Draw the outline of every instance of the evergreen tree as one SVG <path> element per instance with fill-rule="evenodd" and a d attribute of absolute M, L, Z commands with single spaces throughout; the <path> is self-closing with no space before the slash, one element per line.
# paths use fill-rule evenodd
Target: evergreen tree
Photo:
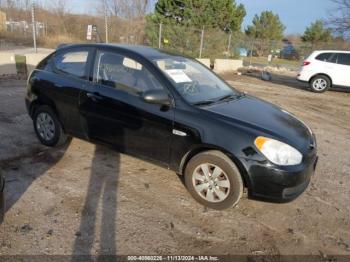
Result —
<path fill-rule="evenodd" d="M 157 23 L 173 24 L 176 23 L 183 25 L 200 28 L 203 26 L 207 26 L 215 28 L 219 28 L 222 30 L 227 30 L 238 31 L 241 29 L 241 25 L 246 14 L 243 4 L 237 5 L 234 0 L 162 0 L 158 0 L 155 7 L 155 12 L 150 17 L 152 22 Z"/>
<path fill-rule="evenodd" d="M 260 14 L 260 16 L 256 15 L 255 16 L 253 20 L 252 25 L 247 27 L 246 33 L 248 36 L 259 39 L 264 40 L 282 40 L 285 27 L 280 20 L 279 16 L 270 11 L 265 11 Z"/>
<path fill-rule="evenodd" d="M 324 25 L 322 21 L 318 20 L 317 20 L 308 27 L 306 29 L 302 37 L 303 42 L 308 42 L 312 44 L 313 45 L 320 43 L 326 43 L 331 41 L 332 39 L 332 34 L 330 29 L 328 29 L 324 28 Z"/>

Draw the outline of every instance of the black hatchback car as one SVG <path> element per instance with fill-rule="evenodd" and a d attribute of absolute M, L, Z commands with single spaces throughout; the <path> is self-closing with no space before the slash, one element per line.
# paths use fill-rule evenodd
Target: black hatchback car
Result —
<path fill-rule="evenodd" d="M 241 197 L 245 187 L 250 197 L 279 202 L 286 202 L 294 199 L 306 189 L 314 172 L 317 161 L 316 143 L 314 134 L 305 124 L 287 112 L 271 104 L 254 97 L 238 92 L 202 64 L 192 59 L 143 46 L 131 46 L 96 44 L 80 44 L 61 47 L 41 62 L 29 77 L 26 101 L 27 109 L 34 123 L 34 129 L 41 143 L 48 146 L 54 146 L 64 143 L 68 135 L 87 140 L 112 146 L 118 151 L 155 162 L 183 175 L 188 190 L 197 201 L 211 208 L 222 209 L 234 206 Z"/>

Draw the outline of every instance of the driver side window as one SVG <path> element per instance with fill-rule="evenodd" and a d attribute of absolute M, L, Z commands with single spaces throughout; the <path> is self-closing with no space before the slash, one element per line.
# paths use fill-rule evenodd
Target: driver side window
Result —
<path fill-rule="evenodd" d="M 129 58 L 122 55 L 111 52 L 105 51 L 99 51 L 97 54 L 94 69 L 94 78 L 96 82 L 102 85 L 108 86 L 116 89 L 125 91 L 131 94 L 137 95 L 142 93 L 145 91 L 153 89 L 163 89 L 161 85 L 151 72 L 142 65 L 134 60 Z"/>

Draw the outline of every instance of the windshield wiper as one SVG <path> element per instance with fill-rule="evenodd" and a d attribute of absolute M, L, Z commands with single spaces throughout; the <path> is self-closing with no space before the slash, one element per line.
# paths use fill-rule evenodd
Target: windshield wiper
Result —
<path fill-rule="evenodd" d="M 209 105 L 220 102 L 226 101 L 230 101 L 234 99 L 240 99 L 240 98 L 245 95 L 243 93 L 241 94 L 234 94 L 226 95 L 217 99 L 214 100 L 212 99 L 205 100 L 193 103 L 193 105 L 198 106 L 202 106 Z"/>
<path fill-rule="evenodd" d="M 216 102 L 215 100 L 204 100 L 202 101 L 201 101 L 193 103 L 193 105 L 197 106 L 201 106 L 210 105 Z"/>
<path fill-rule="evenodd" d="M 228 95 L 226 95 L 222 97 L 217 100 L 218 102 L 225 101 L 229 101 L 237 97 L 235 96 L 237 95 L 230 94 Z"/>
<path fill-rule="evenodd" d="M 239 99 L 245 95 L 242 93 L 239 94 L 232 94 L 226 95 L 222 97 L 217 100 L 218 102 L 225 101 L 230 101 L 234 99 Z"/>
<path fill-rule="evenodd" d="M 227 95 L 219 98 L 218 101 L 219 102 L 229 100 L 233 100 L 231 99 L 235 98 L 235 96 L 231 94 L 232 95 Z"/>

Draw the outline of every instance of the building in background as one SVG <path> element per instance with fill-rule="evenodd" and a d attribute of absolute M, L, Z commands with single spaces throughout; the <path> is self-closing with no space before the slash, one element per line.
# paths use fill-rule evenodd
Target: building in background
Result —
<path fill-rule="evenodd" d="M 31 36 L 32 34 L 33 27 L 32 23 L 28 23 L 27 21 L 15 21 L 9 20 L 11 21 L 6 21 L 6 26 L 4 30 L 5 30 L 12 33 L 19 33 L 23 36 Z M 46 34 L 45 27 L 44 23 L 40 22 L 35 22 L 36 28 L 36 33 L 38 37 L 43 36 Z"/>
<path fill-rule="evenodd" d="M 1 11 L 0 12 L 0 31 L 6 31 L 6 13 L 5 13 Z"/>

